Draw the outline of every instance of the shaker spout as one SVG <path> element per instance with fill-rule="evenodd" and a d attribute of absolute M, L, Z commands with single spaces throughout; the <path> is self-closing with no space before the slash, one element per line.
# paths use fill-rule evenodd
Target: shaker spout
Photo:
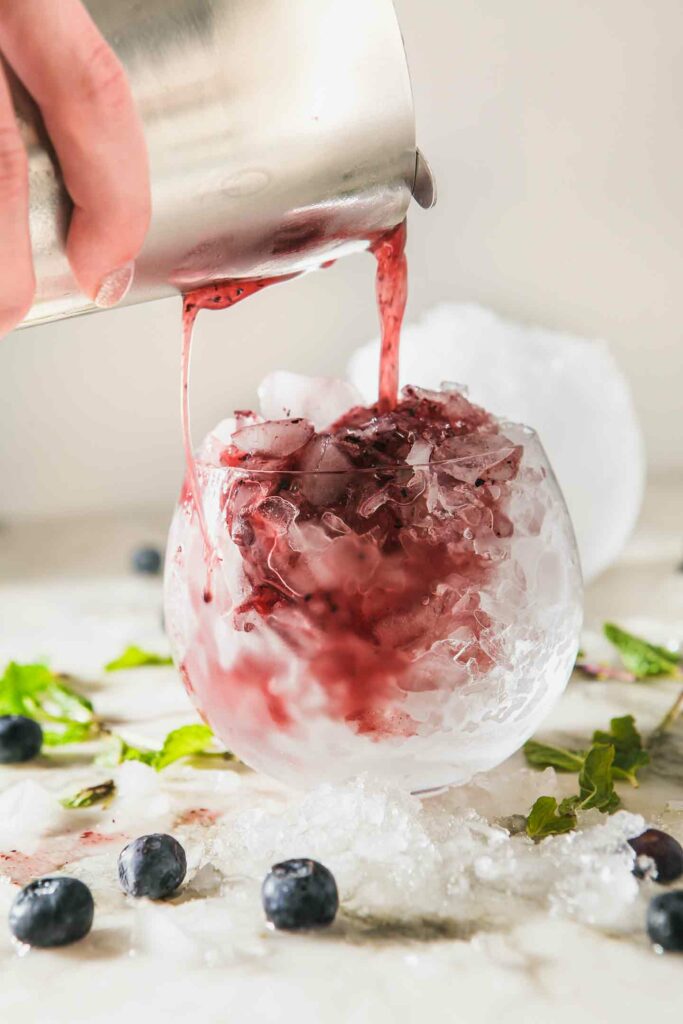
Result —
<path fill-rule="evenodd" d="M 414 199 L 424 209 L 430 209 L 434 207 L 437 201 L 437 187 L 435 178 L 431 168 L 423 153 L 418 147 L 416 154 L 416 167 L 412 193 Z"/>

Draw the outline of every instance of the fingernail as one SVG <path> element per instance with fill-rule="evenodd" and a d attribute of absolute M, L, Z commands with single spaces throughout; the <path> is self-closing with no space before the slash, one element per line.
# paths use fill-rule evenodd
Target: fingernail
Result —
<path fill-rule="evenodd" d="M 128 293 L 132 285 L 135 271 L 135 262 L 131 260 L 110 273 L 102 280 L 94 301 L 96 305 L 102 308 L 110 308 L 115 306 L 123 300 Z"/>

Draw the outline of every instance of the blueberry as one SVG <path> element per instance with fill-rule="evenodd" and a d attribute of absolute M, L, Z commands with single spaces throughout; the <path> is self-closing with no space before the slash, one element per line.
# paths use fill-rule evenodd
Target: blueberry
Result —
<path fill-rule="evenodd" d="M 184 880 L 187 868 L 186 855 L 182 846 L 171 835 L 161 834 L 154 834 L 136 838 L 124 848 L 119 857 L 118 864 L 119 879 L 122 887 L 127 894 L 137 897 L 147 897 L 153 899 L 162 899 L 174 893 Z"/>
<path fill-rule="evenodd" d="M 0 764 L 6 764 L 26 762 L 36 757 L 40 752 L 43 740 L 43 733 L 39 724 L 32 719 L 18 715 L 0 716 Z"/>
<path fill-rule="evenodd" d="M 162 564 L 162 555 L 158 548 L 151 546 L 143 546 L 134 551 L 132 557 L 132 568 L 137 573 L 151 575 L 159 575 Z"/>
<path fill-rule="evenodd" d="M 675 952 L 683 952 L 683 891 L 679 890 L 662 894 L 653 898 L 650 903 L 647 914 L 647 930 L 651 941 L 665 950 Z"/>
<path fill-rule="evenodd" d="M 24 887 L 15 899 L 10 910 L 9 923 L 11 932 L 19 941 L 34 946 L 46 948 L 61 946 L 78 941 L 88 934 L 92 926 L 94 914 L 94 901 L 89 888 L 82 882 L 75 878 L 59 876 L 41 878 Z"/>
<path fill-rule="evenodd" d="M 639 836 L 628 841 L 638 857 L 643 856 L 650 858 L 654 861 L 656 872 L 656 881 L 660 883 L 667 883 L 677 880 L 683 873 L 683 848 L 677 840 L 668 834 L 659 830 L 652 828 L 647 830 Z M 641 878 L 647 874 L 647 870 L 637 863 L 634 868 L 634 874 Z"/>
<path fill-rule="evenodd" d="M 302 929 L 332 924 L 339 906 L 338 891 L 334 877 L 328 869 L 318 862 L 308 859 L 292 859 L 274 866 L 263 882 L 262 891 L 262 900 L 266 917 L 276 928 L 291 930 Z"/>

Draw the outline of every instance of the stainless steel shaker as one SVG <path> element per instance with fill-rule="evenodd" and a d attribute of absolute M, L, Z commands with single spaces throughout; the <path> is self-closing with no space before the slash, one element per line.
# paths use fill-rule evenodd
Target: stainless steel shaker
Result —
<path fill-rule="evenodd" d="M 92 16 L 126 67 L 144 123 L 151 164 L 153 215 L 148 239 L 136 265 L 136 280 L 126 304 L 153 299 L 224 278 L 283 274 L 310 269 L 359 248 L 404 218 L 412 195 L 425 206 L 433 204 L 434 188 L 429 169 L 416 148 L 412 95 L 403 44 L 391 0 L 85 0 Z M 37 279 L 35 304 L 23 324 L 34 324 L 96 310 L 78 290 L 63 251 L 71 206 L 34 104 L 15 84 L 15 103 L 30 161 L 30 220 Z"/>

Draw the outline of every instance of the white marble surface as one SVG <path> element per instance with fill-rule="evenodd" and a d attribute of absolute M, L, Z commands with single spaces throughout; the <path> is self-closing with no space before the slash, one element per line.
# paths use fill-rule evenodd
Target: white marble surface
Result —
<path fill-rule="evenodd" d="M 286 936 L 265 929 L 258 904 L 259 850 L 253 850 L 254 837 L 264 836 L 263 858 L 293 835 L 304 797 L 245 770 L 228 766 L 218 772 L 180 767 L 154 779 L 128 776 L 127 785 L 146 787 L 145 798 L 112 805 L 108 810 L 60 812 L 47 833 L 18 845 L 27 858 L 0 858 L 0 917 L 4 917 L 18 882 L 33 871 L 64 867 L 91 883 L 97 901 L 96 925 L 87 940 L 63 951 L 18 954 L 0 922 L 0 1019 L 13 1022 L 121 1021 L 127 1017 L 156 1022 L 195 1018 L 201 1022 L 350 1022 L 354 1024 L 422 1021 L 493 1022 L 638 1022 L 650 1015 L 659 1022 L 678 1021 L 683 1010 L 680 982 L 683 958 L 654 955 L 643 933 L 642 917 L 651 886 L 634 898 L 628 914 L 611 927 L 593 924 L 513 885 L 498 892 L 496 913 L 476 914 L 471 901 L 488 896 L 486 887 L 464 889 L 461 903 L 456 880 L 440 914 L 417 862 L 398 875 L 396 850 L 391 853 L 393 878 L 415 884 L 414 902 L 403 900 L 400 916 L 384 913 L 371 920 L 358 911 L 374 906 L 357 865 L 382 866 L 362 846 L 365 834 L 392 837 L 391 824 L 366 820 L 356 829 L 341 805 L 328 815 L 321 800 L 314 806 L 339 879 L 354 878 L 358 891 L 342 891 L 343 911 L 326 935 Z M 0 534 L 0 662 L 48 657 L 53 667 L 81 675 L 100 714 L 133 741 L 154 743 L 170 728 L 193 718 L 174 671 L 155 668 L 106 677 L 101 666 L 131 641 L 161 649 L 159 584 L 126 575 L 127 555 L 134 544 L 163 536 L 163 517 L 147 514 L 5 528 Z M 665 480 L 651 489 L 642 525 L 620 564 L 592 586 L 586 599 L 589 626 L 610 618 L 665 638 L 683 640 L 683 575 L 674 571 L 681 558 L 683 485 Z M 170 904 L 131 904 L 116 888 L 115 863 L 124 835 L 172 827 L 188 846 L 190 887 Z M 583 740 L 613 714 L 633 712 L 644 730 L 655 725 L 676 694 L 676 683 L 622 685 L 574 681 L 542 733 Z M 549 780 L 529 781 L 518 755 L 482 787 L 433 799 L 424 812 L 393 797 L 371 805 L 396 816 L 396 828 L 422 829 L 422 815 L 457 827 L 459 801 L 486 815 L 495 802 L 517 813 L 515 787 L 519 778 L 519 801 L 528 805 L 530 789 Z M 24 768 L 0 770 L 0 797 L 19 781 L 34 780 L 53 798 L 107 776 L 105 769 L 93 769 L 90 752 L 62 750 Z M 683 798 L 680 780 L 648 774 L 639 790 L 621 789 L 625 807 L 683 838 L 683 814 L 668 805 Z M 89 830 L 104 836 L 100 846 L 87 846 L 80 837 Z M 196 878 L 198 866 L 218 864 L 223 880 L 206 871 Z M 330 817 L 339 816 L 336 847 L 332 847 Z M 442 856 L 446 847 L 441 839 L 424 851 Z M 219 818 L 187 815 L 202 806 Z M 7 851 L 0 821 L 0 854 Z M 572 779 L 552 783 L 565 791 Z M 257 822 L 250 840 L 244 829 Z"/>

